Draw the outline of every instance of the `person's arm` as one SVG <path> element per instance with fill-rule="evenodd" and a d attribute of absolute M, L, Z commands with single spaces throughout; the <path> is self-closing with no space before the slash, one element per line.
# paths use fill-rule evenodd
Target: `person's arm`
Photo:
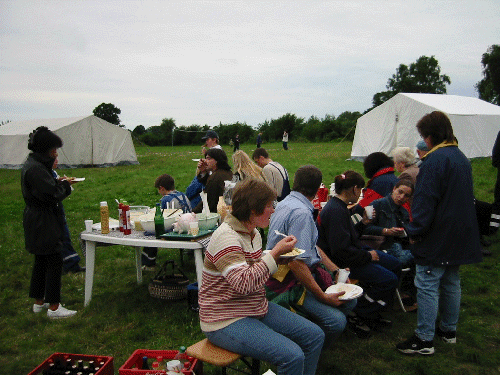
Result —
<path fill-rule="evenodd" d="M 71 194 L 71 186 L 68 180 L 63 180 L 60 181 L 55 179 L 50 172 L 37 167 L 33 167 L 27 171 L 25 177 L 27 182 L 28 180 L 31 186 L 36 186 L 36 189 L 33 189 L 32 193 L 35 198 L 42 202 L 55 203 L 60 202 Z"/>
<path fill-rule="evenodd" d="M 346 292 L 328 294 L 324 293 L 319 286 L 315 280 L 309 268 L 303 261 L 299 260 L 295 260 L 291 262 L 290 261 L 289 266 L 294 275 L 299 281 L 308 291 L 314 295 L 317 300 L 325 304 L 333 306 L 339 306 L 345 303 L 337 298 Z"/>
<path fill-rule="evenodd" d="M 319 255 L 320 255 L 323 265 L 331 272 L 337 272 L 339 269 L 339 267 L 331 261 L 329 257 L 327 256 L 326 255 L 321 248 L 317 247 Z"/>

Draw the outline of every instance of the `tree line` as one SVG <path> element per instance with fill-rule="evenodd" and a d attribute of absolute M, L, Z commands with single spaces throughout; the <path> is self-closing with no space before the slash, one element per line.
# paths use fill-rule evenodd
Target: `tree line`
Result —
<path fill-rule="evenodd" d="M 276 119 L 266 120 L 254 128 L 245 123 L 220 124 L 212 129 L 218 133 L 221 144 L 228 144 L 238 134 L 241 143 L 254 143 L 258 133 L 262 133 L 262 141 L 267 142 L 280 141 L 284 131 L 289 132 L 290 140 L 315 142 L 320 141 L 330 141 L 336 139 L 353 139 L 357 119 L 365 113 L 387 101 L 399 93 L 420 93 L 443 94 L 447 93 L 446 85 L 452 84 L 449 75 L 442 74 L 438 61 L 435 57 L 422 56 L 409 65 L 402 64 L 396 69 L 396 73 L 389 78 L 385 90 L 374 95 L 372 101 L 373 106 L 362 113 L 345 111 L 337 117 L 327 113 L 323 119 L 312 115 L 309 119 L 298 117 L 294 114 L 288 113 Z M 150 146 L 169 145 L 187 145 L 200 144 L 202 137 L 210 127 L 206 125 L 176 126 L 174 118 L 164 118 L 160 125 L 146 128 L 142 125 L 137 126 L 131 133 L 136 140 Z M 483 77 L 475 86 L 479 98 L 500 106 L 500 45 L 493 45 L 482 55 Z M 95 115 L 117 125 L 122 126 L 118 116 L 122 111 L 110 103 L 103 103 L 93 110 Z"/>

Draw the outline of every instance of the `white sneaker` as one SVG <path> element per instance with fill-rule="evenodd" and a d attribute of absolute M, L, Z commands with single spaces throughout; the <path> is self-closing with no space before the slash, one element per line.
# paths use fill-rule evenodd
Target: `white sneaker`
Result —
<path fill-rule="evenodd" d="M 56 310 L 47 309 L 47 316 L 50 318 L 55 319 L 71 317 L 77 313 L 77 311 L 67 309 L 60 304 Z"/>
<path fill-rule="evenodd" d="M 44 303 L 41 305 L 35 303 L 33 306 L 33 312 L 35 313 L 39 313 L 44 309 L 48 309 L 49 307 L 49 303 Z"/>

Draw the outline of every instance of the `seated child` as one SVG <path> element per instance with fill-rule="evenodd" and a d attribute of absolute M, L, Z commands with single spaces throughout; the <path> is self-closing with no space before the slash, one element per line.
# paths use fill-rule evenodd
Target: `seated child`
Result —
<path fill-rule="evenodd" d="M 184 193 L 175 190 L 175 183 L 173 177 L 167 174 L 163 174 L 156 179 L 154 187 L 158 189 L 158 193 L 162 195 L 161 202 L 161 208 L 163 209 L 167 208 L 171 208 L 173 201 L 173 209 L 182 209 L 184 213 L 188 213 L 192 211 L 191 204 L 189 200 Z M 153 269 L 156 265 L 157 248 L 149 247 L 144 247 L 142 253 L 141 259 L 142 257 L 143 270 L 148 270 Z"/>

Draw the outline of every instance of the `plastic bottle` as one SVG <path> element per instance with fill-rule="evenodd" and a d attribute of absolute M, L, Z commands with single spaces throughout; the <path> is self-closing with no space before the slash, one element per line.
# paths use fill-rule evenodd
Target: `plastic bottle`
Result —
<path fill-rule="evenodd" d="M 122 232 L 124 231 L 123 227 L 123 223 L 122 208 L 123 204 L 121 203 L 118 204 L 119 222 L 119 228 L 120 232 Z"/>
<path fill-rule="evenodd" d="M 155 230 L 156 238 L 161 238 L 160 236 L 165 233 L 164 220 L 163 215 L 160 208 L 160 203 L 156 203 L 156 211 L 154 219 L 155 226 Z"/>
<path fill-rule="evenodd" d="M 103 234 L 107 234 L 110 232 L 109 227 L 109 209 L 106 201 L 102 201 L 101 203 L 100 201 L 100 206 L 101 226 L 101 233 Z"/>
<path fill-rule="evenodd" d="M 128 235 L 131 234 L 131 230 L 130 213 L 130 206 L 123 204 L 122 207 L 122 213 L 123 231 L 124 235 Z"/>

